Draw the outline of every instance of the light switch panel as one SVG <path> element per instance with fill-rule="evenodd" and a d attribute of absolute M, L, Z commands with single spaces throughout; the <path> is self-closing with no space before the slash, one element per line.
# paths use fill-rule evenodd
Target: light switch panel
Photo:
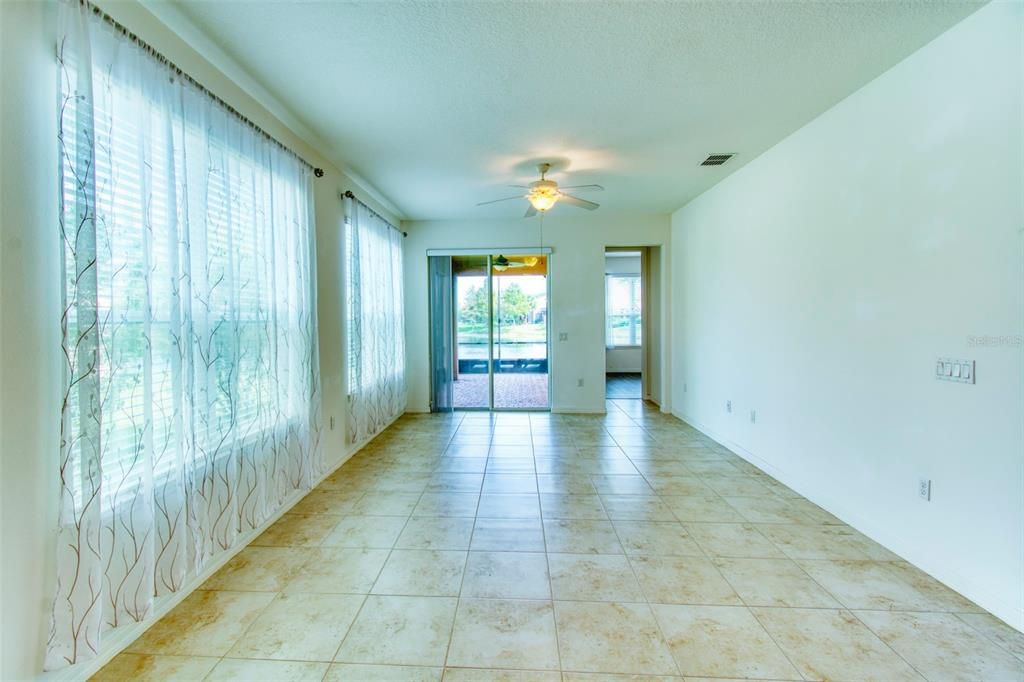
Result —
<path fill-rule="evenodd" d="M 971 360 L 944 358 L 938 358 L 936 365 L 936 377 L 938 380 L 962 383 L 975 384 L 975 361 Z"/>

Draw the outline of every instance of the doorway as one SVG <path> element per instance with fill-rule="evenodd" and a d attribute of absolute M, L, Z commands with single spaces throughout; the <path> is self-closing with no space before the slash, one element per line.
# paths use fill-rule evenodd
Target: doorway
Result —
<path fill-rule="evenodd" d="M 428 253 L 430 274 L 431 376 L 431 411 L 470 410 L 548 410 L 550 405 L 548 298 L 548 275 L 549 253 L 514 250 L 500 253 Z"/>
<path fill-rule="evenodd" d="M 644 285 L 645 253 L 642 249 L 608 248 L 605 254 L 605 324 L 606 398 L 610 400 L 634 399 L 639 400 L 644 397 L 645 343 L 645 289 Z"/>

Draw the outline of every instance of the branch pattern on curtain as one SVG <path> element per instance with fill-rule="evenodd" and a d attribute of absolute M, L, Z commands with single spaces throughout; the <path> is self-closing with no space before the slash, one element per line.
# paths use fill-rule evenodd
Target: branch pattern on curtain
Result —
<path fill-rule="evenodd" d="M 403 257 L 402 234 L 381 217 L 357 200 L 345 198 L 346 234 L 348 367 L 349 421 L 348 435 L 350 444 L 360 443 L 376 434 L 404 412 L 407 399 L 405 367 L 405 339 L 402 267 Z"/>
<path fill-rule="evenodd" d="M 56 587 L 46 664 L 52 670 L 96 655 L 104 631 L 147 618 L 156 598 L 186 586 L 215 555 L 235 545 L 244 533 L 256 528 L 300 490 L 309 488 L 322 470 L 311 175 L 308 168 L 76 0 L 60 6 L 59 76 L 60 236 L 63 253 L 62 345 L 66 367 L 60 431 L 60 501 Z"/>

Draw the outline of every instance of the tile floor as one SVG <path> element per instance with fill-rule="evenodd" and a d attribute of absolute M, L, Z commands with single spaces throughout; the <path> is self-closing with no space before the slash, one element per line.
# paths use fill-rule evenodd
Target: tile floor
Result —
<path fill-rule="evenodd" d="M 641 374 L 637 373 L 608 373 L 606 376 L 606 397 L 609 399 L 642 399 L 642 383 Z"/>
<path fill-rule="evenodd" d="M 776 680 L 1024 680 L 1024 636 L 679 421 L 635 400 L 610 401 L 606 417 L 509 413 L 404 416 L 101 671 L 95 679 L 527 681 L 763 679 Z"/>

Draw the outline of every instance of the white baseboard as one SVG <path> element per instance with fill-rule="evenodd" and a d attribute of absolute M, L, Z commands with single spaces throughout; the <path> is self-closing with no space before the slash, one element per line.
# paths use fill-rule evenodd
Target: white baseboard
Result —
<path fill-rule="evenodd" d="M 945 585 L 969 599 L 1019 631 L 1024 631 L 1024 607 L 1018 612 L 1006 606 L 1006 598 L 989 590 L 988 586 L 947 567 L 935 563 L 924 548 L 888 527 L 866 519 L 858 512 L 823 498 L 813 491 L 808 483 L 796 475 L 775 466 L 761 457 L 679 411 L 673 410 L 673 415 L 798 493 L 889 550 L 903 558 Z"/>

